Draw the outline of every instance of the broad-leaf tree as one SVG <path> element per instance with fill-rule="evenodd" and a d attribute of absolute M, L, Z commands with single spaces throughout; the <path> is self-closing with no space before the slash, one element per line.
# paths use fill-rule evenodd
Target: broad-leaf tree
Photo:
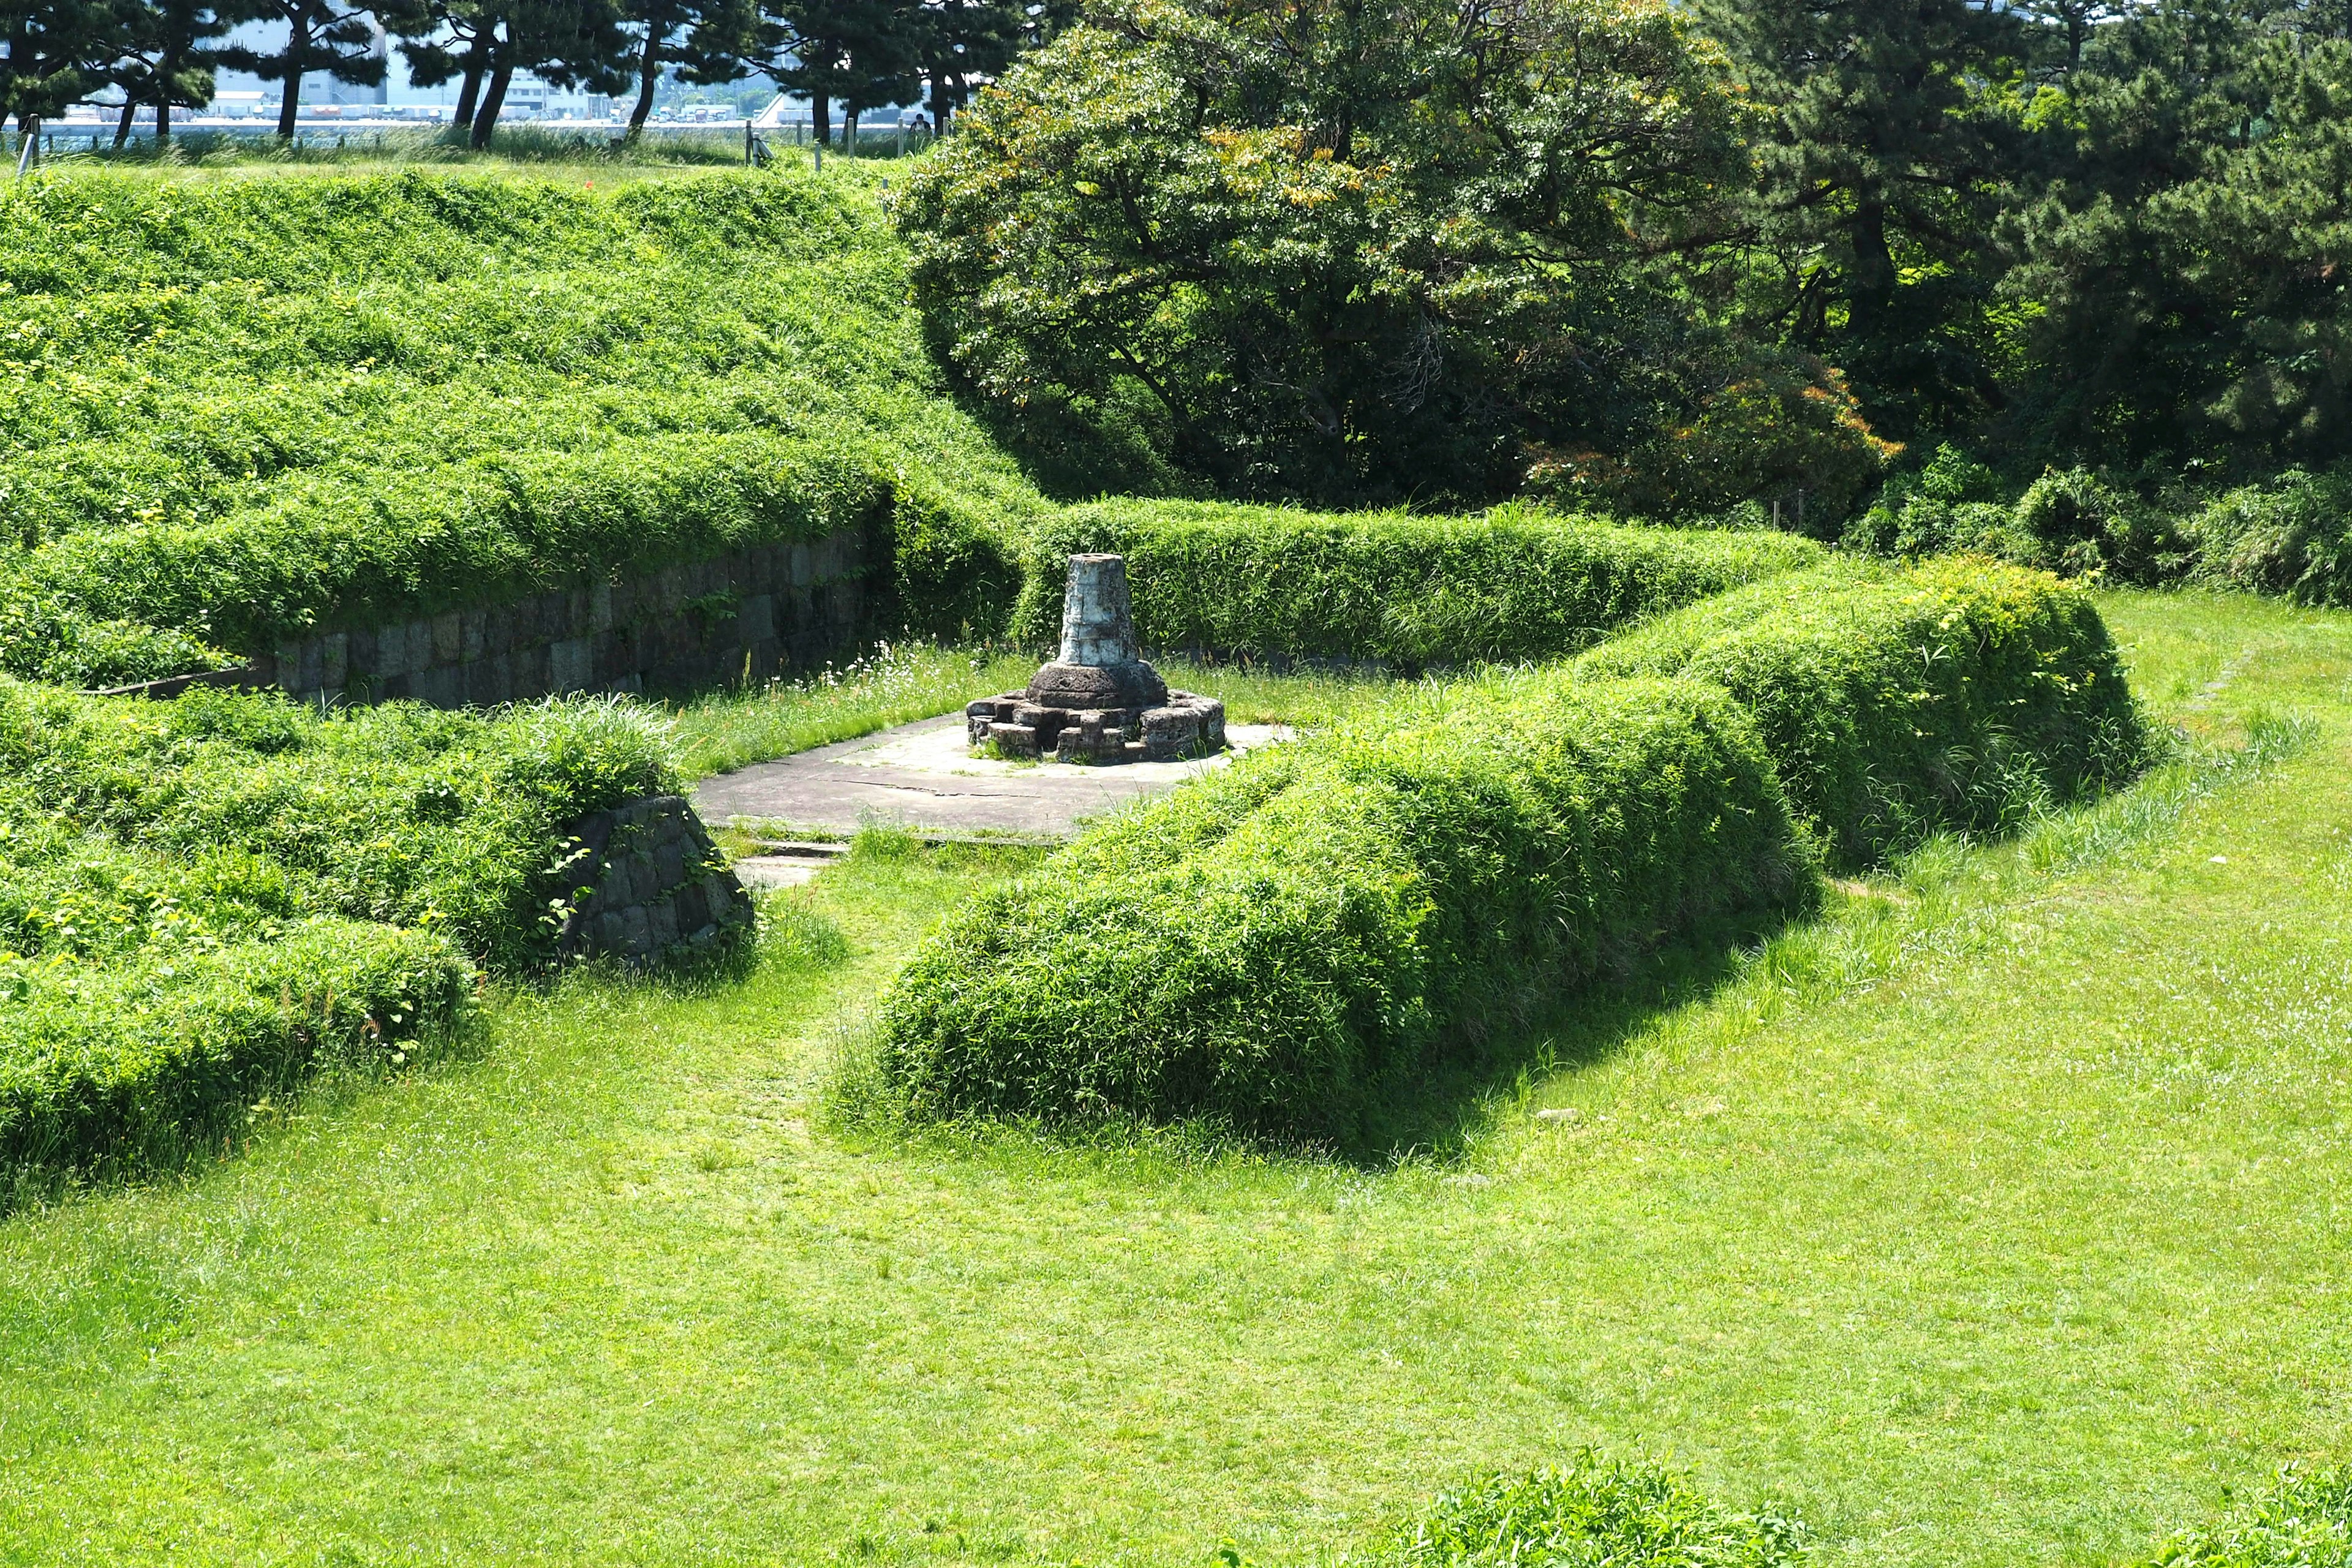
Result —
<path fill-rule="evenodd" d="M 1181 466 L 1231 491 L 1435 497 L 1507 492 L 1534 468 L 1590 475 L 1719 393 L 1761 405 L 1839 399 L 1835 387 L 1793 361 L 1762 391 L 1728 367 L 1738 349 L 1699 318 L 1676 283 L 1680 262 L 1737 226 L 1750 178 L 1724 60 L 1674 5 L 1644 0 L 1137 1 L 1101 8 L 979 94 L 950 140 L 916 174 L 898 209 L 915 251 L 914 287 L 950 361 L 1019 429 L 1138 430 Z"/>

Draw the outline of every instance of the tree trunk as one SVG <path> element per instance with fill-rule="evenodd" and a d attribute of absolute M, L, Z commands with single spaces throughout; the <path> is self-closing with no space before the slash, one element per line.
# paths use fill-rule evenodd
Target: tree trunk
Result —
<path fill-rule="evenodd" d="M 659 47 L 662 34 L 667 30 L 658 21 L 648 19 L 647 32 L 641 61 L 639 92 L 629 121 L 626 134 L 631 141 L 638 139 L 654 106 L 661 68 Z"/>
<path fill-rule="evenodd" d="M 137 105 L 126 88 L 126 97 L 112 146 L 119 151 L 126 145 L 131 129 Z"/>
<path fill-rule="evenodd" d="M 945 135 L 950 111 L 948 91 L 948 78 L 944 68 L 930 72 L 929 108 L 934 135 Z"/>
<path fill-rule="evenodd" d="M 488 31 L 476 34 L 466 57 L 460 89 L 453 113 L 452 125 L 470 128 L 476 111 L 488 50 Z"/>
<path fill-rule="evenodd" d="M 167 88 L 160 92 L 155 107 L 157 130 L 156 138 L 159 145 L 170 139 L 170 127 L 171 103 Z"/>
<path fill-rule="evenodd" d="M 1895 269 L 1885 234 L 1885 210 L 1883 201 L 1870 197 L 1859 202 L 1850 231 L 1853 262 L 1847 287 L 1853 323 L 1857 330 L 1866 332 L 1878 326 L 1893 299 L 1895 284 Z"/>
<path fill-rule="evenodd" d="M 489 145 L 513 72 L 512 64 L 502 59 L 492 71 L 479 108 L 474 118 L 471 135 L 471 145 L 475 151 L 486 150 Z"/>
<path fill-rule="evenodd" d="M 829 146 L 831 138 L 830 101 L 828 96 L 820 89 L 811 92 L 813 138 L 814 144 L 820 147 Z"/>
<path fill-rule="evenodd" d="M 300 97 L 300 86 L 309 54 L 309 18 L 307 13 L 299 12 L 290 19 L 290 29 L 283 61 L 284 87 L 277 132 L 281 142 L 290 142 L 295 134 Z"/>

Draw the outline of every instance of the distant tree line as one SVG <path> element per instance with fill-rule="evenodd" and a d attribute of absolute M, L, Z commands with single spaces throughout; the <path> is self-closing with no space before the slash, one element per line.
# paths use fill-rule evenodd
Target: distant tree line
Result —
<path fill-rule="evenodd" d="M 488 145 L 517 73 L 528 73 L 556 88 L 632 99 L 629 134 L 642 131 L 664 78 L 715 85 L 762 72 L 812 101 L 818 136 L 830 139 L 835 110 L 846 120 L 885 106 L 921 101 L 942 129 L 982 81 L 1004 69 L 1018 50 L 1067 19 L 1064 0 L 1043 5 L 1014 0 L 381 0 L 370 5 L 345 0 L 0 0 L 0 116 L 28 134 L 70 104 L 110 90 L 122 95 L 116 144 L 125 141 L 139 110 L 152 110 L 158 137 L 169 137 L 173 111 L 199 110 L 211 102 L 219 68 L 243 70 L 281 86 L 278 134 L 294 135 L 303 78 L 318 73 L 357 87 L 381 84 L 387 66 L 381 40 L 395 38 L 415 82 L 429 87 L 456 83 L 455 119 L 477 147 Z M 229 42 L 238 26 L 257 20 L 283 27 L 283 39 L 266 50 Z"/>

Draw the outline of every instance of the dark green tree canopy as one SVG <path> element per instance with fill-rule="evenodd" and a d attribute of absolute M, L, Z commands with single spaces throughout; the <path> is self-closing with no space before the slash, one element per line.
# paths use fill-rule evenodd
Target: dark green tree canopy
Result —
<path fill-rule="evenodd" d="M 950 359 L 995 405 L 1033 423 L 1139 421 L 1179 465 L 1224 488 L 1315 494 L 1464 495 L 1513 488 L 1536 455 L 1656 429 L 1661 407 L 1686 412 L 1727 381 L 1728 346 L 1674 297 L 1676 266 L 1736 226 L 1750 174 L 1724 58 L 1667 5 L 1426 0 L 1213 0 L 1207 4 L 1124 3 L 1100 8 L 978 97 L 955 136 L 918 173 L 898 210 L 917 255 L 915 282 Z"/>

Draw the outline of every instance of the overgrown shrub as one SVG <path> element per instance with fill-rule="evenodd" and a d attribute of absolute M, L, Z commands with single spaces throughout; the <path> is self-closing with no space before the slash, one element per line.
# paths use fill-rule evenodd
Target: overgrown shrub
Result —
<path fill-rule="evenodd" d="M 1748 1515 L 1725 1510 L 1700 1492 L 1687 1474 L 1649 1461 L 1608 1459 L 1587 1450 L 1567 1465 L 1517 1474 L 1496 1472 L 1443 1494 L 1391 1543 L 1368 1560 L 1372 1568 L 1794 1568 L 1806 1555 L 1801 1531 L 1792 1520 L 1770 1510 Z"/>
<path fill-rule="evenodd" d="M 1587 678 L 1675 675 L 1722 684 L 1753 714 L 1790 798 L 1819 823 L 1839 864 L 1867 865 L 1940 828 L 1994 831 L 2012 826 L 2041 804 L 2063 801 L 2129 773 L 2145 746 L 2144 730 L 2111 639 L 2085 594 L 2048 575 L 1962 558 L 1897 573 L 1849 562 L 1736 592 L 1673 615 L 1585 655 L 1576 668 Z"/>
<path fill-rule="evenodd" d="M 2150 500 L 2099 473 L 2082 468 L 2045 470 L 2011 500 L 2003 499 L 2000 477 L 1947 443 L 1920 472 L 1891 481 L 1873 506 L 1846 527 L 1841 540 L 1850 550 L 1909 557 L 1943 553 L 1978 554 L 2079 577 L 2108 576 L 2125 582 L 2152 584 L 2175 580 L 2195 561 L 2195 542 L 2175 520 L 2176 503 Z"/>
<path fill-rule="evenodd" d="M 2216 1524 L 2173 1538 L 2155 1555 L 2148 1568 L 2352 1568 L 2352 1471 L 2291 1465 L 2283 1469 L 2273 1484 Z"/>
<path fill-rule="evenodd" d="M 1823 559 L 1818 546 L 1780 533 L 1628 527 L 1510 506 L 1474 518 L 1427 518 L 1401 513 L 1336 514 L 1211 503 L 1122 500 L 1074 508 L 1037 528 L 1014 630 L 1028 642 L 1048 642 L 1057 636 L 1066 555 L 1082 551 L 1112 551 L 1127 555 L 1139 634 L 1148 648 L 1380 663 L 1402 669 L 1552 658 L 1589 646 L 1624 622 Z"/>
<path fill-rule="evenodd" d="M 448 1038 L 471 1001 L 473 968 L 448 942 L 423 931 L 326 919 L 296 921 L 272 938 L 205 945 L 194 940 L 157 943 L 96 965 L 0 954 L 0 1171 L 30 1164 L 132 1169 L 158 1163 L 242 1120 L 247 1105 L 287 1088 L 325 1059 L 400 1066 Z"/>
<path fill-rule="evenodd" d="M 1469 1021 L 1496 1019 L 1523 984 L 1574 984 L 1623 963 L 1660 938 L 1712 920 L 1756 921 L 1809 898 L 1814 873 L 1750 724 L 1720 690 L 1692 682 L 1584 683 L 1557 670 L 1497 675 L 1437 691 L 1348 728 L 1259 754 L 1089 835 L 1024 879 L 977 901 L 926 942 L 879 1005 L 878 1079 L 906 1113 L 1013 1112 L 1062 1121 L 1109 1114 L 1206 1118 L 1252 1131 L 1347 1141 L 1381 1096 L 1465 1039 Z"/>
<path fill-rule="evenodd" d="M 2292 468 L 2267 482 L 2237 488 L 2209 502 L 2189 520 L 2186 530 L 2199 549 L 2196 577 L 2210 584 L 2288 595 L 2305 605 L 2336 607 L 2352 605 L 2352 471 L 2340 468 L 2318 473 Z"/>
<path fill-rule="evenodd" d="M 543 703 L 494 715 L 447 713 L 401 703 L 327 715 L 269 695 L 197 689 L 171 703 L 85 698 L 0 678 L 0 1163 L 137 1163 L 331 1055 L 404 1060 L 446 1036 L 462 1016 L 477 964 L 513 973 L 545 963 L 580 879 L 562 830 L 588 813 L 677 786 L 665 737 L 638 708 L 598 700 Z"/>

